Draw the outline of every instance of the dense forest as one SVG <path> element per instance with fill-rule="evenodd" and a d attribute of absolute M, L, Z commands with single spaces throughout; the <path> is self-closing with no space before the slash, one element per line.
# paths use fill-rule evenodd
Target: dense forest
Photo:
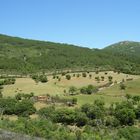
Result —
<path fill-rule="evenodd" d="M 5 71 L 22 73 L 31 73 L 41 71 L 52 71 L 68 69 L 71 70 L 94 70 L 92 71 L 99 70 L 116 70 L 127 73 L 138 74 L 140 73 L 140 55 L 139 57 L 140 49 L 140 43 L 136 42 L 129 42 L 127 41 L 114 44 L 103 49 L 91 49 L 72 45 L 64 44 L 49 42 L 33 40 L 25 39 L 3 35 L 0 35 L 0 67 L 1 71 Z"/>

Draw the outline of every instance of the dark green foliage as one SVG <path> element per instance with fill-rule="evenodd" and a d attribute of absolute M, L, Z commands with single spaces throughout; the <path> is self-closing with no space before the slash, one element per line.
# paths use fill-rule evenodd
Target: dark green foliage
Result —
<path fill-rule="evenodd" d="M 38 112 L 38 113 L 41 117 L 45 117 L 47 119 L 52 119 L 55 111 L 55 107 L 54 106 L 50 106 L 50 107 L 40 109 Z"/>
<path fill-rule="evenodd" d="M 66 75 L 66 72 L 62 72 L 62 76 Z"/>
<path fill-rule="evenodd" d="M 33 75 L 31 76 L 34 81 L 35 79 L 35 82 L 39 82 L 39 81 L 43 83 L 49 82 L 48 81 L 47 76 L 43 74 L 44 75 Z"/>
<path fill-rule="evenodd" d="M 88 85 L 87 87 L 82 87 L 80 90 L 81 93 L 84 94 L 89 94 L 96 93 L 98 90 L 98 88 L 92 85 Z"/>
<path fill-rule="evenodd" d="M 97 82 L 100 82 L 100 77 L 98 76 L 96 76 L 95 79 Z"/>
<path fill-rule="evenodd" d="M 8 85 L 15 84 L 16 79 L 12 78 L 5 78 L 5 79 L 0 81 L 0 85 Z"/>
<path fill-rule="evenodd" d="M 45 75 L 40 75 L 40 77 L 39 78 L 42 83 L 44 83 L 48 82 L 47 76 Z"/>
<path fill-rule="evenodd" d="M 101 76 L 101 80 L 104 81 L 105 77 L 103 76 Z"/>
<path fill-rule="evenodd" d="M 69 89 L 69 94 L 71 95 L 75 95 L 77 90 L 77 88 L 73 86 L 72 85 Z"/>
<path fill-rule="evenodd" d="M 13 98 L 0 98 L 0 109 L 1 107 L 4 111 L 3 114 L 10 115 L 14 114 L 16 115 L 23 116 L 27 116 L 31 114 L 35 113 L 36 110 L 35 109 L 33 106 L 33 102 L 32 101 L 27 99 L 25 101 L 25 99 L 20 101 Z"/>
<path fill-rule="evenodd" d="M 117 118 L 113 116 L 108 116 L 105 121 L 105 125 L 109 127 L 118 127 L 120 124 L 119 120 Z"/>
<path fill-rule="evenodd" d="M 94 120 L 95 125 L 98 125 L 100 122 L 102 124 L 104 119 L 105 113 L 106 115 L 105 111 L 104 102 L 100 100 L 95 100 L 94 104 L 90 105 L 91 104 L 86 104 L 81 107 L 81 111 L 85 113 L 89 119 L 93 120 L 94 118 L 95 122 Z"/>
<path fill-rule="evenodd" d="M 121 125 L 133 125 L 134 123 L 134 121 L 136 117 L 134 108 L 133 103 L 128 101 L 124 101 L 124 102 L 116 104 L 116 106 L 114 114 L 116 118 L 120 121 Z"/>
<path fill-rule="evenodd" d="M 4 99 L 0 99 L 0 112 L 2 108 L 9 109 L 6 111 L 14 111 L 9 114 L 16 114 L 20 116 L 18 120 L 14 121 L 4 120 L 6 119 L 0 120 L 0 128 L 2 128 L 31 135 L 31 136 L 44 137 L 45 139 L 64 140 L 76 140 L 80 139 L 85 140 L 83 139 L 112 140 L 140 140 L 140 128 L 132 126 L 127 125 L 132 125 L 139 121 L 134 119 L 139 119 L 140 113 L 140 108 L 138 100 L 134 106 L 134 99 L 133 101 L 134 96 L 131 97 L 126 99 L 128 100 L 117 103 L 111 104 L 109 108 L 105 106 L 104 100 L 95 100 L 93 104 L 86 104 L 81 107 L 75 108 L 67 108 L 54 106 L 50 106 L 43 108 L 36 112 L 40 117 L 37 119 L 30 119 L 28 116 L 36 111 L 33 106 L 33 102 L 28 99 L 17 100 L 10 98 Z M 4 114 L 6 113 L 4 109 Z"/>
<path fill-rule="evenodd" d="M 67 74 L 66 77 L 67 80 L 70 80 L 71 79 L 71 75 Z"/>
<path fill-rule="evenodd" d="M 17 100 L 12 98 L 5 98 L 7 99 L 3 98 L 0 98 L 0 108 L 3 108 L 4 110 L 4 112 L 2 113 L 9 115 L 11 115 L 15 113 L 15 105 L 17 104 Z"/>
<path fill-rule="evenodd" d="M 121 90 L 125 90 L 126 88 L 126 84 L 125 86 L 124 82 L 121 82 L 120 84 L 120 88 Z"/>
<path fill-rule="evenodd" d="M 77 104 L 77 98 L 72 98 L 71 102 L 73 105 Z"/>
<path fill-rule="evenodd" d="M 80 75 L 79 72 L 76 76 L 77 78 L 81 76 Z"/>
<path fill-rule="evenodd" d="M 117 110 L 116 114 L 116 118 L 119 120 L 122 125 L 133 125 L 134 123 L 134 121 L 136 117 L 134 110 L 126 108 L 121 108 L 123 109 Z"/>
<path fill-rule="evenodd" d="M 136 95 L 132 97 L 132 101 L 133 99 L 134 103 L 138 104 L 136 103 L 139 103 L 140 99 L 140 96 Z"/>
<path fill-rule="evenodd" d="M 50 42 L 38 41 L 34 40 L 30 40 L 19 38 L 2 35 L 0 35 L 0 67 L 4 72 L 8 71 L 12 73 L 17 72 L 25 74 L 41 71 L 39 70 L 51 70 L 55 71 L 57 69 L 80 69 L 78 70 L 84 69 L 88 70 L 87 69 L 91 70 L 92 69 L 96 70 L 97 68 L 101 70 L 109 70 L 111 69 L 127 73 L 139 74 L 140 70 L 140 55 L 139 57 L 140 49 L 139 50 L 140 43 L 136 42 L 124 42 L 116 44 L 113 45 L 101 50 L 97 49 L 92 49 L 74 46 L 75 45 L 62 44 Z"/>
<path fill-rule="evenodd" d="M 140 129 L 139 129 L 135 127 L 129 127 L 131 126 L 128 127 L 119 129 L 118 134 L 120 138 L 121 140 L 121 138 L 125 138 L 127 140 L 139 140 L 140 138 Z"/>
<path fill-rule="evenodd" d="M 3 96 L 2 92 L 0 90 L 0 98 L 4 97 Z"/>
<path fill-rule="evenodd" d="M 89 78 L 91 79 L 92 78 L 92 74 L 89 74 Z"/>
<path fill-rule="evenodd" d="M 19 93 L 15 95 L 15 97 L 17 100 L 28 99 L 32 99 L 30 98 L 34 96 L 34 93 L 32 92 L 29 94 Z"/>
<path fill-rule="evenodd" d="M 87 124 L 88 120 L 88 119 L 85 113 L 84 112 L 76 111 L 75 118 L 75 122 L 77 126 L 83 126 Z"/>
<path fill-rule="evenodd" d="M 4 89 L 2 88 L 4 87 L 0 85 L 0 90 Z"/>
<path fill-rule="evenodd" d="M 82 73 L 82 77 L 86 77 L 88 75 L 85 73 L 86 72 Z"/>
<path fill-rule="evenodd" d="M 136 118 L 140 120 L 140 105 L 139 103 L 135 111 L 136 117 Z"/>
<path fill-rule="evenodd" d="M 108 76 L 109 83 L 110 82 L 111 82 L 113 78 L 112 76 Z"/>
<path fill-rule="evenodd" d="M 25 117 L 35 113 L 36 111 L 36 110 L 33 105 L 33 102 L 29 100 L 23 100 L 21 101 L 16 103 L 15 106 L 15 113 L 13 113 L 19 116 L 24 116 Z"/>
<path fill-rule="evenodd" d="M 57 109 L 54 114 L 53 121 L 59 123 L 70 124 L 74 124 L 75 116 L 75 112 L 74 111 L 69 109 L 63 109 L 65 108 L 61 109 Z"/>

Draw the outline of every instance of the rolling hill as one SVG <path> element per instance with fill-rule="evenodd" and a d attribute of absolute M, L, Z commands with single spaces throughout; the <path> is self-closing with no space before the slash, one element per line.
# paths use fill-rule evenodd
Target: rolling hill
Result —
<path fill-rule="evenodd" d="M 136 42 L 123 42 L 117 43 L 100 50 L 98 49 L 92 49 L 71 45 L 51 42 L 32 40 L 15 37 L 0 34 L 0 67 L 1 71 L 29 73 L 30 72 L 36 72 L 41 70 L 45 70 L 54 71 L 58 69 L 61 70 L 67 69 L 80 70 L 84 69 L 85 70 L 94 70 L 98 68 L 98 69 L 105 70 L 115 69 L 127 73 L 139 74 L 140 72 L 140 55 L 139 57 L 140 49 L 140 43 Z"/>

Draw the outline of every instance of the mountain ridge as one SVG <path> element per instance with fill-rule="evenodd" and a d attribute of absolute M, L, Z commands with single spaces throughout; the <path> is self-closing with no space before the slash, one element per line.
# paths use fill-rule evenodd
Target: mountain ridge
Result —
<path fill-rule="evenodd" d="M 63 43 L 57 43 L 46 41 L 42 41 L 30 39 L 26 39 L 17 37 L 13 37 L 1 34 L 0 35 L 0 69 L 9 71 L 14 70 L 18 72 L 22 72 L 26 73 L 30 72 L 34 72 L 42 70 L 49 70 L 54 71 L 57 69 L 63 70 L 66 69 L 83 69 L 87 70 L 91 69 L 94 70 L 98 68 L 100 70 L 105 70 L 114 69 L 119 70 L 123 72 L 136 74 L 140 71 L 138 67 L 140 66 L 139 61 L 140 63 L 140 58 L 138 54 L 140 53 L 140 43 L 131 41 L 129 42 L 123 41 L 109 46 L 102 49 L 99 49 L 95 48 L 91 49 L 86 47 L 82 47 L 74 45 Z M 136 52 L 131 53 L 129 52 L 131 47 L 133 47 L 134 51 L 136 48 Z M 138 46 L 139 44 L 139 47 L 135 47 Z"/>

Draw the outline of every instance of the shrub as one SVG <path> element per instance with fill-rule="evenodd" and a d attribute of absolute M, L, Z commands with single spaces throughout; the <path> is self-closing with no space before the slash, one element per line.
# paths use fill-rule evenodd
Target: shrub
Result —
<path fill-rule="evenodd" d="M 28 116 L 34 113 L 35 113 L 36 110 L 33 105 L 33 104 L 34 103 L 29 100 L 22 100 L 21 102 L 17 102 L 15 106 L 15 114 L 19 116 Z"/>
<path fill-rule="evenodd" d="M 87 75 L 84 71 L 84 73 L 82 73 L 82 77 L 87 77 Z"/>
<path fill-rule="evenodd" d="M 87 87 L 82 87 L 80 90 L 81 93 L 84 94 L 89 94 L 96 93 L 98 90 L 98 88 L 92 85 L 88 85 Z"/>
<path fill-rule="evenodd" d="M 77 90 L 77 88 L 73 86 L 72 85 L 69 89 L 69 94 L 71 95 L 75 94 L 75 93 Z"/>
<path fill-rule="evenodd" d="M 120 84 L 120 88 L 121 90 L 125 90 L 126 89 L 126 85 L 122 82 Z"/>
<path fill-rule="evenodd" d="M 66 79 L 69 80 L 71 79 L 71 76 L 70 75 L 66 75 Z"/>
<path fill-rule="evenodd" d="M 45 75 L 41 75 L 39 78 L 39 80 L 43 83 L 49 82 L 48 81 L 47 76 Z"/>

